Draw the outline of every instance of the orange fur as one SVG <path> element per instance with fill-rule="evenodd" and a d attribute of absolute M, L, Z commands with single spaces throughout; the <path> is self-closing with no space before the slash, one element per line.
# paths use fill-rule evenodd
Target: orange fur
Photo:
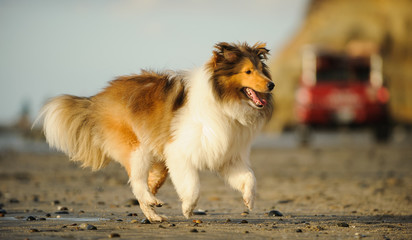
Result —
<path fill-rule="evenodd" d="M 263 68 L 259 65 L 255 66 L 249 59 L 246 59 L 242 61 L 241 66 L 241 70 L 239 74 L 231 75 L 233 76 L 228 77 L 228 82 L 243 87 L 249 87 L 259 92 L 268 92 L 267 85 L 271 80 L 262 74 L 261 68 Z M 250 74 L 247 74 L 247 71 L 250 71 Z"/>
<path fill-rule="evenodd" d="M 151 193 L 155 195 L 160 187 L 162 186 L 166 179 L 168 175 L 168 171 L 164 163 L 162 162 L 157 162 L 152 165 L 152 166 L 149 172 L 148 181 L 148 186 Z"/>
<path fill-rule="evenodd" d="M 102 92 L 90 98 L 85 98 L 66 95 L 52 99 L 43 109 L 45 117 L 45 133 L 51 133 L 47 138 L 50 144 L 57 147 L 67 153 L 73 160 L 82 162 L 82 166 L 96 170 L 106 165 L 112 158 L 122 164 L 130 175 L 130 164 L 129 159 L 132 152 L 140 145 L 141 141 L 136 135 L 136 131 L 151 141 L 156 148 L 152 150 L 158 153 L 160 157 L 164 146 L 171 137 L 169 128 L 173 113 L 185 103 L 176 100 L 182 94 L 183 86 L 180 81 L 172 81 L 165 75 L 143 71 L 141 75 L 136 75 L 121 77 L 114 81 Z M 51 124 L 60 126 L 60 136 L 53 136 Z M 63 140 L 67 142 L 59 145 L 58 140 Z M 65 139 L 52 139 L 61 137 Z"/>

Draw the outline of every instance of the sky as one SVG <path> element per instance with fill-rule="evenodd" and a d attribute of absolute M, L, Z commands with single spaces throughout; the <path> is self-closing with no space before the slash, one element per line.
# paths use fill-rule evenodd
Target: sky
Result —
<path fill-rule="evenodd" d="M 259 41 L 266 42 L 274 57 L 299 28 L 309 0 L 256 0 L 252 1 L 236 0 L 98 0 L 0 0 L 0 124 L 10 124 L 17 120 L 24 104 L 29 106 L 31 118 L 35 118 L 40 108 L 48 98 L 63 94 L 90 96 L 98 92 L 118 76 L 139 73 L 141 69 L 163 70 L 168 69 L 189 69 L 202 66 L 211 56 L 214 44 L 221 41 L 232 42 L 248 42 L 253 44 Z"/>

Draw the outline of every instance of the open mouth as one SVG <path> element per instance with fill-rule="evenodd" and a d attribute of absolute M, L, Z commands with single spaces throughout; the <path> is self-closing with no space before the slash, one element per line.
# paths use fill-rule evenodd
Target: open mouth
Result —
<path fill-rule="evenodd" d="M 241 89 L 250 100 L 249 103 L 254 107 L 258 109 L 262 109 L 267 103 L 267 101 L 259 96 L 257 92 L 251 88 L 245 87 Z"/>

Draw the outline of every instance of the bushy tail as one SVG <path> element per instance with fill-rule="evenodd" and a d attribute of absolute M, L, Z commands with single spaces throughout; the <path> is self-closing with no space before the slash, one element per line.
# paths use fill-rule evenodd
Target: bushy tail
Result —
<path fill-rule="evenodd" d="M 39 117 L 44 119 L 43 129 L 46 139 L 50 146 L 62 151 L 68 155 L 71 160 L 81 162 L 83 167 L 91 167 L 94 171 L 106 165 L 109 161 L 105 156 L 99 145 L 99 136 L 96 136 L 98 127 L 96 123 L 96 119 L 93 115 L 91 108 L 93 103 L 89 98 L 85 98 L 68 95 L 64 95 L 52 99 L 44 106 Z"/>

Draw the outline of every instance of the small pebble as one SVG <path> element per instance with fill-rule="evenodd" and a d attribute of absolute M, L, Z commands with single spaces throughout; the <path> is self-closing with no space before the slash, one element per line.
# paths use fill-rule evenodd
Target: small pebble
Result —
<path fill-rule="evenodd" d="M 366 235 L 358 233 L 355 233 L 355 235 L 357 238 L 361 238 L 368 237 Z"/>
<path fill-rule="evenodd" d="M 193 215 L 206 215 L 206 211 L 198 210 L 197 211 L 193 211 Z"/>
<path fill-rule="evenodd" d="M 125 204 L 126 205 L 136 206 L 139 205 L 139 201 L 136 199 L 130 199 L 126 201 Z"/>
<path fill-rule="evenodd" d="M 320 231 L 322 231 L 326 229 L 320 226 L 316 226 L 315 229 L 315 230 Z"/>
<path fill-rule="evenodd" d="M 244 231 L 245 234 L 249 233 L 249 231 L 245 230 L 247 231 Z"/>
<path fill-rule="evenodd" d="M 9 201 L 9 203 L 19 203 L 20 201 L 19 200 L 15 198 L 11 198 Z"/>
<path fill-rule="evenodd" d="M 220 201 L 221 199 L 221 198 L 216 196 L 212 196 L 207 199 L 210 201 Z"/>
<path fill-rule="evenodd" d="M 284 215 L 280 212 L 276 210 L 272 210 L 267 213 L 267 214 L 269 217 L 274 216 L 282 216 Z"/>
<path fill-rule="evenodd" d="M 80 209 L 79 214 L 82 214 L 86 212 L 82 210 L 81 210 Z"/>
<path fill-rule="evenodd" d="M 111 235 L 110 233 L 108 237 L 111 238 L 120 238 L 120 234 L 116 233 L 111 233 Z"/>
<path fill-rule="evenodd" d="M 336 226 L 341 227 L 349 227 L 349 224 L 345 222 L 340 222 L 336 224 L 338 225 Z"/>
<path fill-rule="evenodd" d="M 56 211 L 55 214 L 69 214 L 69 212 L 67 211 Z"/>
<path fill-rule="evenodd" d="M 248 221 L 246 220 L 242 220 L 238 223 L 243 224 L 248 223 Z"/>
<path fill-rule="evenodd" d="M 198 230 L 194 228 L 195 229 L 191 229 L 190 232 L 197 233 L 198 231 Z"/>
<path fill-rule="evenodd" d="M 56 205 L 60 204 L 60 201 L 59 200 L 55 200 L 51 202 L 51 205 Z"/>
<path fill-rule="evenodd" d="M 130 213 L 126 216 L 138 216 L 137 213 Z"/>
<path fill-rule="evenodd" d="M 37 195 L 33 195 L 32 198 L 33 203 L 34 202 L 38 202 L 39 200 L 39 196 Z"/>
<path fill-rule="evenodd" d="M 68 208 L 63 206 L 58 206 L 57 209 L 59 211 L 68 211 Z"/>
<path fill-rule="evenodd" d="M 26 221 L 35 221 L 36 219 L 36 218 L 32 216 L 28 216 L 26 219 Z"/>
<path fill-rule="evenodd" d="M 245 211 L 240 214 L 243 216 L 249 215 L 249 212 Z"/>
<path fill-rule="evenodd" d="M 129 222 L 133 223 L 138 223 L 139 221 L 134 219 Z"/>
<path fill-rule="evenodd" d="M 279 200 L 278 203 L 281 204 L 285 204 L 295 201 L 292 199 L 286 199 L 284 200 Z"/>
<path fill-rule="evenodd" d="M 37 229 L 31 229 L 28 231 L 32 233 L 35 232 L 39 232 L 39 230 Z"/>
<path fill-rule="evenodd" d="M 83 223 L 79 225 L 80 229 L 89 230 L 97 230 L 97 229 L 94 225 Z"/>
<path fill-rule="evenodd" d="M 169 224 L 169 227 L 175 227 L 177 225 L 173 224 Z"/>
<path fill-rule="evenodd" d="M 124 220 L 120 219 L 115 220 L 118 222 L 122 222 Z"/>
<path fill-rule="evenodd" d="M 44 216 L 47 217 L 51 217 L 51 215 L 52 214 L 48 213 Z"/>
<path fill-rule="evenodd" d="M 296 232 L 301 233 L 303 231 L 301 229 L 297 229 Z"/>
<path fill-rule="evenodd" d="M 231 219 L 226 219 L 225 223 L 226 222 L 227 223 L 231 222 Z"/>
<path fill-rule="evenodd" d="M 7 214 L 7 211 L 3 209 L 0 209 L 0 213 L 3 214 Z"/>
<path fill-rule="evenodd" d="M 198 224 L 203 223 L 201 220 L 193 220 L 193 222 Z"/>
<path fill-rule="evenodd" d="M 147 219 L 146 218 L 142 220 L 141 223 L 142 224 L 151 224 L 151 222 Z"/>

